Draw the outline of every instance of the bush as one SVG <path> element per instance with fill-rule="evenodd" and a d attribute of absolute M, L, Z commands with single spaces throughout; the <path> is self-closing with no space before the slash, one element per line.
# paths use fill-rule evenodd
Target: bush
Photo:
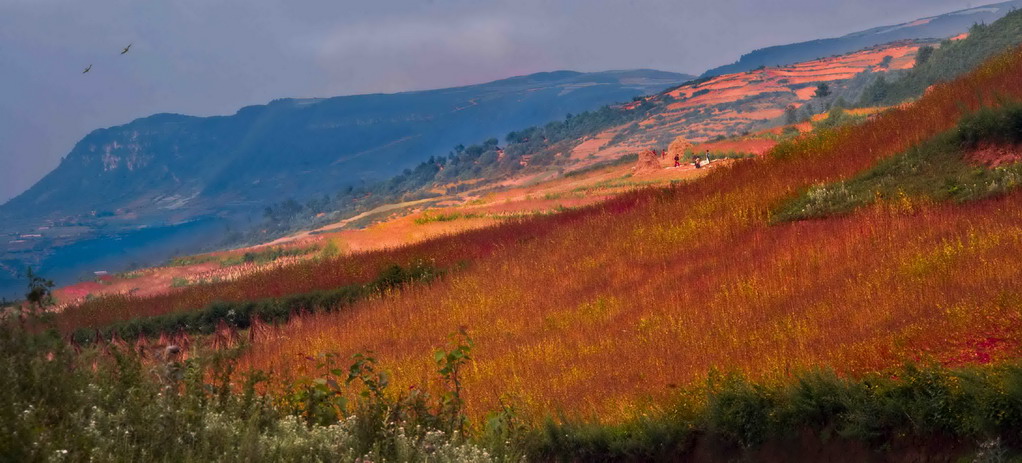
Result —
<path fill-rule="evenodd" d="M 361 419 L 375 407 L 386 404 L 376 397 L 347 411 L 332 408 L 330 413 L 321 413 L 324 400 L 344 392 L 331 375 L 297 384 L 293 389 L 302 400 L 260 393 L 270 377 L 259 372 L 236 374 L 233 360 L 218 353 L 199 353 L 184 361 L 168 358 L 146 363 L 133 354 L 114 351 L 109 355 L 75 354 L 54 338 L 29 336 L 7 325 L 0 325 L 0 417 L 0 460 L 5 461 L 349 461 L 492 461 L 487 452 L 458 436 L 427 426 L 428 420 L 417 420 L 408 401 L 397 404 L 402 413 L 379 415 L 380 421 Z M 311 412 L 316 413 L 317 420 L 307 420 Z M 367 432 L 367 425 L 383 431 Z M 311 390 L 322 394 L 303 394 Z"/>

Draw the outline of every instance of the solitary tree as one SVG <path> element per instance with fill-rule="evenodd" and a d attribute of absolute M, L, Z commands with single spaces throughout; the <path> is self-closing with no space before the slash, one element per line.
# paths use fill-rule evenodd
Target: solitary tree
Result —
<path fill-rule="evenodd" d="M 51 290 L 54 286 L 54 282 L 44 278 L 37 274 L 29 267 L 26 271 L 26 276 L 28 279 L 28 291 L 25 296 L 31 310 L 35 312 L 41 312 L 47 306 L 53 304 L 53 299 Z"/>
<path fill-rule="evenodd" d="M 817 98 L 824 98 L 831 95 L 830 87 L 828 83 L 820 83 L 817 87 L 814 97 Z"/>

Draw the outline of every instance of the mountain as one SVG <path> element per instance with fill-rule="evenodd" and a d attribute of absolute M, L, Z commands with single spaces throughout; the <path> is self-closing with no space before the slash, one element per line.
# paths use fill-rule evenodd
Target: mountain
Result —
<path fill-rule="evenodd" d="M 704 461 L 724 461 L 744 449 L 762 448 L 767 461 L 818 461 L 822 446 L 835 441 L 834 453 L 856 449 L 855 461 L 900 461 L 928 442 L 941 442 L 932 454 L 946 459 L 951 445 L 999 436 L 1018 453 L 1019 404 L 1022 286 L 1022 210 L 1020 134 L 1022 123 L 1022 50 L 1014 49 L 955 81 L 939 84 L 916 101 L 852 125 L 791 138 L 757 161 L 720 161 L 697 170 L 705 173 L 659 188 L 648 188 L 651 177 L 697 171 L 692 167 L 603 172 L 589 188 L 564 178 L 562 194 L 544 194 L 528 183 L 518 193 L 522 202 L 565 201 L 558 214 L 543 211 L 414 244 L 332 257 L 324 252 L 299 262 L 241 275 L 208 262 L 226 278 L 181 285 L 172 292 L 151 296 L 122 295 L 93 298 L 53 314 L 53 327 L 85 346 L 143 349 L 171 344 L 233 349 L 239 364 L 231 372 L 273 371 L 267 390 L 313 375 L 340 380 L 345 372 L 389 371 L 392 389 L 437 398 L 455 388 L 466 399 L 457 410 L 475 421 L 495 416 L 513 400 L 516 416 L 553 416 L 539 428 L 508 434 L 528 445 L 539 436 L 552 436 L 530 461 L 563 454 L 565 460 L 702 460 L 701 448 L 724 449 Z M 440 210 L 420 212 L 418 226 L 495 219 L 513 198 L 496 192 Z M 394 427 L 425 408 L 422 400 L 378 401 L 394 413 Z M 435 374 L 446 358 L 472 354 L 459 383 Z M 569 201 L 611 185 L 627 188 L 620 195 L 587 207 Z M 807 444 L 806 457 L 777 457 L 777 449 Z M 330 374 L 335 359 L 353 358 L 353 367 Z"/>
<path fill-rule="evenodd" d="M 779 66 L 842 54 L 876 45 L 907 39 L 927 39 L 951 37 L 966 32 L 972 25 L 993 22 L 1015 9 L 1022 7 L 1022 0 L 1013 0 L 1006 2 L 966 9 L 895 25 L 879 27 L 834 38 L 821 39 L 758 49 L 741 56 L 737 62 L 706 71 L 702 77 L 749 71 L 762 66 Z"/>
<path fill-rule="evenodd" d="M 251 228 L 242 241 L 256 246 L 174 260 L 174 265 L 151 271 L 133 272 L 131 278 L 107 277 L 100 283 L 89 281 L 60 289 L 60 300 L 66 304 L 90 296 L 130 292 L 136 295 L 159 294 L 173 289 L 174 281 L 209 281 L 261 270 L 260 265 L 235 266 L 262 260 L 272 266 L 277 258 L 315 258 L 328 241 L 349 251 L 394 246 L 431 237 L 429 223 L 439 222 L 441 235 L 470 223 L 487 226 L 493 218 L 582 205 L 605 197 L 617 188 L 635 186 L 625 179 L 637 153 L 649 148 L 664 149 L 678 138 L 703 143 L 697 151 L 712 150 L 716 156 L 741 157 L 762 153 L 783 139 L 795 136 L 780 129 L 787 108 L 796 106 L 801 117 L 809 117 L 808 106 L 815 107 L 814 113 L 839 100 L 854 100 L 872 72 L 903 72 L 915 64 L 917 49 L 936 42 L 911 41 L 878 46 L 845 55 L 778 68 L 697 80 L 624 104 L 606 106 L 542 125 L 510 131 L 501 143 L 494 139 L 456 149 L 451 155 L 435 157 L 385 181 L 338 191 L 322 191 L 328 196 L 301 204 L 289 199 L 267 207 L 263 222 Z M 400 216 L 432 207 L 455 208 L 453 213 L 419 216 L 402 222 Z M 818 85 L 827 83 L 832 94 L 824 99 L 813 97 Z M 609 165 L 625 168 L 609 178 L 602 169 Z M 275 247 L 289 242 L 295 248 L 287 253 L 278 253 Z M 726 134 L 739 134 L 747 130 L 757 132 L 715 141 Z M 601 172 L 595 181 L 586 182 L 587 172 Z M 494 210 L 481 210 L 483 202 L 493 204 Z M 457 210 L 457 205 L 478 205 L 468 210 Z M 855 114 L 863 119 L 871 110 Z M 682 180 L 673 176 L 659 180 Z M 565 190 L 557 187 L 567 181 Z"/>
<path fill-rule="evenodd" d="M 1022 10 L 1016 10 L 988 25 L 978 25 L 971 27 L 967 39 L 943 42 L 939 48 L 928 52 L 919 61 L 918 65 L 907 71 L 889 73 L 877 79 L 865 89 L 860 101 L 860 105 L 888 105 L 897 104 L 923 94 L 927 88 L 936 83 L 949 81 L 968 72 L 990 58 L 1022 44 Z"/>
<path fill-rule="evenodd" d="M 643 70 L 583 74 L 566 71 L 537 74 L 466 87 L 394 94 L 363 95 L 321 99 L 280 99 L 265 105 L 245 107 L 230 117 L 197 117 L 162 113 L 116 127 L 95 130 L 78 143 L 60 166 L 32 187 L 0 208 L 0 217 L 80 214 L 91 210 L 142 214 L 161 210 L 196 209 L 217 210 L 226 205 L 258 204 L 284 196 L 300 197 L 356 183 L 365 178 L 386 178 L 431 156 L 445 153 L 458 142 L 505 134 L 510 130 L 660 90 L 688 79 L 685 75 L 655 71 Z"/>
<path fill-rule="evenodd" d="M 504 136 L 508 131 L 654 92 L 688 80 L 693 76 L 652 70 L 633 70 L 586 73 L 559 71 L 510 78 L 484 84 L 436 90 L 309 99 L 282 99 L 263 105 L 245 107 L 231 116 L 199 117 L 161 113 L 115 127 L 96 130 L 84 137 L 53 171 L 28 190 L 0 207 L 0 236 L 7 236 L 0 248 L 0 296 L 16 296 L 21 287 L 15 276 L 28 264 L 64 283 L 96 271 L 123 269 L 131 260 L 139 264 L 154 263 L 179 252 L 195 252 L 199 242 L 214 246 L 229 231 L 245 227 L 258 217 L 265 205 L 290 197 L 305 200 L 308 196 L 389 177 L 468 140 Z"/>

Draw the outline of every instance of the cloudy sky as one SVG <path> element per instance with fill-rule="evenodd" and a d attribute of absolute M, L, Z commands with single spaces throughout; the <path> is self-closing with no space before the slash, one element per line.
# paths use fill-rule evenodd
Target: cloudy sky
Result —
<path fill-rule="evenodd" d="M 283 97 L 311 97 L 435 88 L 483 82 L 514 75 L 562 69 L 585 71 L 649 68 L 697 74 L 709 68 L 735 61 L 741 54 L 759 47 L 841 35 L 879 25 L 892 24 L 972 6 L 966 0 L 255 0 L 0 0 L 0 203 L 29 187 L 58 164 L 80 138 L 93 129 L 121 124 L 157 112 L 172 112 L 199 115 L 231 114 L 241 107 Z M 118 53 L 129 43 L 134 43 L 128 55 Z M 80 72 L 92 63 L 89 74 Z"/>

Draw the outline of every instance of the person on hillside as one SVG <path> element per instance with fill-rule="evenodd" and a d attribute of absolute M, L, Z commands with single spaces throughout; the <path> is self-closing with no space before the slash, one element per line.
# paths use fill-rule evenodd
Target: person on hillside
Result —
<path fill-rule="evenodd" d="M 676 154 L 674 157 L 674 167 L 676 168 L 681 166 L 680 159 L 680 154 Z"/>
<path fill-rule="evenodd" d="M 705 153 L 706 164 L 707 163 L 708 165 L 711 161 L 711 156 L 710 151 L 708 148 Z"/>
<path fill-rule="evenodd" d="M 693 159 L 693 164 L 696 169 L 697 167 L 697 169 L 702 167 L 701 159 L 699 156 L 695 156 Z"/>

